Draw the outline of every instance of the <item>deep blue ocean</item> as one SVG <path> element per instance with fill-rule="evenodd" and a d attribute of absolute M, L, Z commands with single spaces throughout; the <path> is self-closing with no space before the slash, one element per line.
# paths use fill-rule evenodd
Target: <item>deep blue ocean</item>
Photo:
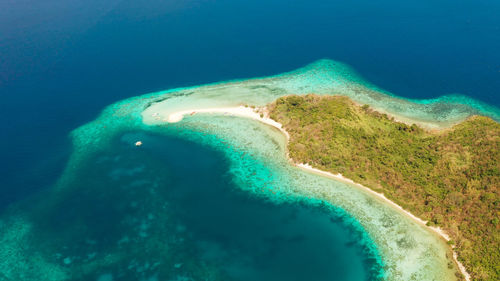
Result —
<path fill-rule="evenodd" d="M 95 118 L 106 105 L 124 98 L 170 88 L 240 78 L 270 75 L 292 70 L 322 58 L 328 58 L 348 64 L 370 82 L 397 95 L 410 98 L 428 98 L 453 93 L 463 94 L 500 107 L 500 1 L 492 0 L 394 1 L 355 0 L 351 1 L 215 0 L 150 1 L 124 0 L 54 0 L 46 1 L 24 0 L 2 0 L 0 4 L 0 156 L 0 212 L 10 204 L 51 186 L 60 174 L 72 149 L 68 135 L 71 130 Z"/>

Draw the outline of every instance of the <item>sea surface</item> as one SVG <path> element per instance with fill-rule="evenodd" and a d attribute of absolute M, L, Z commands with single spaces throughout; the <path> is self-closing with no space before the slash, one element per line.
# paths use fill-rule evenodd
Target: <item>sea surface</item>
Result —
<path fill-rule="evenodd" d="M 149 142 L 142 150 L 134 150 L 121 139 L 130 136 L 124 133 L 114 139 L 115 144 L 83 166 L 78 175 L 83 180 L 72 182 L 70 192 L 58 200 L 49 192 L 63 172 L 73 150 L 69 135 L 72 130 L 96 118 L 104 107 L 119 100 L 165 89 L 228 80 L 270 75 L 293 70 L 323 58 L 342 62 L 350 66 L 369 82 L 395 95 L 411 99 L 428 99 L 450 94 L 461 94 L 497 108 L 500 104 L 499 94 L 500 80 L 500 1 L 458 1 L 269 1 L 159 1 L 113 0 L 105 1 L 57 0 L 49 1 L 0 1 L 0 111 L 1 125 L 0 151 L 2 158 L 0 184 L 0 213 L 6 218 L 17 212 L 30 215 L 46 238 L 40 244 L 58 237 L 63 240 L 80 239 L 85 246 L 67 249 L 53 260 L 67 266 L 75 264 L 74 258 L 109 251 L 104 248 L 84 253 L 82 249 L 106 247 L 128 237 L 121 232 L 136 230 L 135 235 L 150 235 L 146 228 L 160 236 L 165 233 L 180 249 L 169 251 L 163 248 L 156 253 L 175 253 L 180 256 L 169 261 L 174 267 L 161 273 L 178 279 L 177 271 L 188 272 L 190 267 L 183 259 L 194 259 L 206 254 L 207 265 L 191 265 L 202 273 L 240 280 L 305 280 L 301 277 L 317 274 L 312 280 L 364 280 L 375 276 L 372 271 L 380 271 L 377 254 L 366 250 L 367 244 L 352 243 L 355 231 L 342 219 L 307 203 L 274 203 L 239 190 L 227 172 L 227 157 L 209 147 L 171 136 L 147 135 Z M 131 265 L 144 280 L 156 276 L 151 268 L 159 258 L 148 260 L 138 254 L 137 263 Z M 109 266 L 81 276 L 90 280 L 116 278 L 121 269 Z M 164 218 L 152 211 L 161 208 L 163 203 L 169 206 Z M 80 222 L 91 232 L 77 235 Z M 134 200 L 146 207 L 138 212 L 132 205 Z M 127 186 L 138 180 L 135 191 Z M 148 197 L 152 189 L 162 194 Z M 159 176 L 156 188 L 150 181 Z M 221 274 L 221 259 L 227 265 Z M 140 179 L 150 183 L 141 187 Z M 184 244 L 175 239 L 187 239 Z"/>

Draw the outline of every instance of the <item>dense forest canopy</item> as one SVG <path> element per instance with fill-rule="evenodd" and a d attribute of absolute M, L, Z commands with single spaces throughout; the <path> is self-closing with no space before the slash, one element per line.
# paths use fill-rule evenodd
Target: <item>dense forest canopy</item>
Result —
<path fill-rule="evenodd" d="M 342 175 L 382 193 L 395 202 L 416 215 L 428 221 L 428 224 L 440 226 L 451 236 L 460 259 L 475 280 L 500 280 L 500 225 L 499 221 L 500 189 L 500 124 L 487 117 L 473 116 L 449 129 L 434 132 L 428 131 L 414 124 L 408 125 L 373 110 L 368 105 L 358 106 L 346 97 L 306 95 L 281 97 L 268 107 L 271 118 L 281 123 L 290 134 L 289 155 L 296 163 L 307 163 L 316 168 Z"/>

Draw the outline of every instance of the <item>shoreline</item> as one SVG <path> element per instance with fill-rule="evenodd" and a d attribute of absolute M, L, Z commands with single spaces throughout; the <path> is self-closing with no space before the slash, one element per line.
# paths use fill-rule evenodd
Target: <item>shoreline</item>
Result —
<path fill-rule="evenodd" d="M 350 179 L 345 177 L 341 174 L 333 174 L 329 172 L 318 169 L 313 167 L 308 164 L 300 163 L 294 163 L 294 165 L 301 169 L 312 173 L 330 178 L 335 180 L 354 185 L 375 196 L 399 211 L 419 224 L 427 228 L 448 242 L 452 239 L 449 236 L 445 231 L 438 227 L 428 226 L 426 221 L 414 215 L 410 212 L 406 210 L 402 207 L 389 199 L 382 193 L 377 192 L 361 184 L 357 183 Z M 457 259 L 458 257 L 457 253 L 453 250 L 455 246 L 451 245 L 450 246 L 453 257 L 453 259 L 461 273 L 464 277 L 466 281 L 470 281 L 471 279 L 470 275 L 467 271 L 464 265 Z"/>
<path fill-rule="evenodd" d="M 198 113 L 219 114 L 243 117 L 253 119 L 273 127 L 277 129 L 284 134 L 288 143 L 290 136 L 288 132 L 283 128 L 282 124 L 268 117 L 266 107 L 254 108 L 240 105 L 236 107 L 225 107 L 187 110 L 176 112 L 163 119 L 162 121 L 170 123 L 175 123 L 181 121 L 186 114 L 193 115 Z M 451 240 L 450 236 L 445 231 L 438 227 L 427 226 L 427 221 L 424 220 L 414 215 L 399 205 L 389 199 L 382 193 L 377 192 L 361 184 L 357 183 L 350 179 L 345 177 L 341 174 L 335 174 L 315 168 L 307 164 L 294 162 L 287 154 L 286 156 L 291 164 L 301 169 L 315 174 L 320 175 L 345 183 L 354 185 L 362 189 L 380 199 L 411 219 L 421 225 L 427 228 L 439 236 L 447 242 Z M 471 277 L 462 263 L 458 260 L 458 256 L 454 249 L 454 245 L 449 245 L 451 250 L 454 261 L 466 281 L 470 281 Z M 153 113 L 153 117 L 157 116 L 157 113 Z M 405 123 L 402 119 L 397 121 Z"/>
<path fill-rule="evenodd" d="M 387 115 L 390 120 L 392 117 L 392 121 L 406 124 L 410 126 L 413 124 L 415 124 L 421 127 L 426 130 L 433 132 L 440 131 L 448 129 L 470 117 L 462 118 L 451 121 L 444 122 L 442 121 L 430 121 L 421 119 L 405 117 L 405 116 L 389 111 L 386 109 L 378 107 L 370 106 L 371 110 Z M 351 99 L 354 104 L 359 107 L 363 106 L 364 104 L 355 101 Z"/>
<path fill-rule="evenodd" d="M 267 113 L 264 108 L 254 108 L 247 106 L 240 105 L 235 107 L 222 107 L 201 109 L 187 110 L 180 111 L 173 113 L 162 119 L 155 119 L 165 121 L 169 123 L 175 123 L 181 121 L 184 117 L 184 115 L 192 115 L 200 113 L 215 114 L 221 114 L 231 116 L 236 116 L 248 118 L 256 120 L 276 128 L 282 132 L 286 137 L 288 141 L 290 137 L 287 131 L 283 129 L 281 124 L 272 119 L 267 116 Z M 152 117 L 158 116 L 158 113 L 153 113 Z"/>

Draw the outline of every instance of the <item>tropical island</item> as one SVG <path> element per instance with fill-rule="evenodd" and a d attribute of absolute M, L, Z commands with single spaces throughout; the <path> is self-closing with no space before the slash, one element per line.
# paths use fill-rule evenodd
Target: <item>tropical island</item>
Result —
<path fill-rule="evenodd" d="M 458 269 L 455 279 L 495 280 L 498 275 L 498 182 L 499 130 L 497 109 L 463 96 L 443 96 L 435 99 L 414 101 L 398 98 L 366 82 L 351 70 L 327 60 L 323 60 L 299 70 L 271 77 L 208 85 L 193 89 L 177 89 L 172 98 L 163 98 L 148 104 L 141 114 L 144 124 L 164 126 L 178 122 L 185 128 L 218 115 L 244 117 L 260 121 L 278 129 L 286 136 L 284 156 L 289 163 L 313 173 L 336 177 L 335 181 L 348 183 L 351 188 L 343 191 L 341 197 L 333 195 L 337 189 L 315 182 L 312 187 L 310 180 L 299 180 L 297 189 L 307 197 L 321 198 L 354 214 L 374 239 L 386 262 L 385 269 L 390 279 L 407 280 L 453 279 L 436 261 L 453 270 Z M 370 201 L 353 206 L 350 196 L 357 184 L 372 198 L 380 198 L 416 223 L 425 227 L 443 242 L 418 241 L 432 238 L 412 227 L 405 230 L 400 226 L 387 232 L 393 224 L 381 213 L 376 215 Z M 228 130 L 219 121 L 215 127 L 208 129 L 212 124 L 197 125 L 196 129 L 226 137 Z M 257 135 L 239 130 L 229 134 L 241 134 L 239 142 L 252 143 Z M 266 162 L 277 157 L 276 152 L 271 155 L 261 143 L 253 149 L 262 150 Z M 287 177 L 295 178 L 297 171 L 287 171 Z M 288 170 L 280 160 L 279 169 Z M 432 266 L 435 278 L 428 274 Z M 430 262 L 430 256 L 436 256 L 435 262 Z M 413 266 L 425 260 L 416 270 Z"/>
<path fill-rule="evenodd" d="M 293 95 L 280 98 L 268 106 L 270 118 L 282 124 L 290 136 L 288 149 L 290 158 L 297 163 L 305 163 L 315 168 L 344 176 L 385 195 L 389 199 L 426 221 L 428 226 L 436 226 L 444 230 L 452 239 L 448 241 L 458 254 L 458 259 L 464 264 L 474 280 L 498 280 L 500 276 L 500 255 L 498 250 L 500 245 L 499 221 L 500 183 L 500 124 L 487 117 L 473 116 L 449 129 L 441 130 L 426 130 L 414 124 L 408 125 L 371 109 L 368 105 L 359 106 L 346 97 L 339 96 Z"/>
<path fill-rule="evenodd" d="M 248 106 L 212 108 L 180 111 L 172 114 L 164 121 L 172 123 L 179 122 L 185 115 L 204 114 L 221 114 L 254 119 L 279 129 L 288 138 L 287 153 L 290 161 L 299 167 L 344 181 L 356 183 L 368 188 L 399 207 L 416 220 L 424 223 L 444 238 L 455 251 L 454 257 L 464 276 L 456 277 L 477 280 L 497 280 L 499 276 L 499 254 L 497 250 L 500 244 L 498 213 L 500 174 L 498 159 L 500 159 L 500 124 L 489 117 L 474 115 L 447 129 L 431 129 L 397 120 L 392 116 L 373 110 L 370 106 L 357 104 L 346 96 L 321 96 L 309 94 L 284 96 L 263 107 Z"/>
<path fill-rule="evenodd" d="M 72 152 L 62 174 L 53 187 L 28 200 L 12 206 L 0 219 L 0 280 L 109 280 L 115 276 L 130 276 L 138 280 L 182 278 L 198 280 L 210 275 L 212 280 L 224 280 L 226 265 L 249 261 L 246 255 L 206 256 L 206 250 L 184 225 L 187 220 L 178 220 L 179 214 L 188 211 L 198 217 L 200 204 L 206 199 L 189 200 L 192 210 L 171 199 L 172 188 L 194 195 L 213 190 L 190 173 L 197 171 L 220 177 L 213 186 L 227 185 L 211 198 L 232 202 L 230 193 L 242 195 L 245 199 L 272 204 L 278 211 L 283 206 L 306 207 L 321 213 L 327 225 L 335 225 L 347 233 L 343 242 L 322 231 L 323 239 L 295 239 L 301 237 L 271 222 L 269 228 L 278 228 L 291 242 L 315 240 L 321 247 L 303 247 L 314 257 L 323 246 L 347 245 L 355 258 L 349 259 L 343 254 L 334 255 L 353 265 L 358 261 L 360 276 L 344 280 L 496 280 L 498 276 L 499 128 L 500 110 L 465 96 L 451 95 L 428 100 L 413 100 L 397 97 L 365 81 L 346 65 L 328 60 L 321 60 L 297 70 L 268 77 L 223 82 L 156 92 L 119 101 L 106 107 L 96 119 L 71 131 Z M 196 147 L 206 149 L 212 164 L 201 166 L 185 152 Z M 263 215 L 251 210 L 252 218 L 237 220 L 244 226 L 275 216 L 275 210 Z M 318 233 L 312 229 L 318 217 L 314 216 L 296 222 L 297 229 Z M 205 241 L 231 251 L 230 246 L 206 236 Z M 264 244 L 274 250 L 274 240 L 265 236 L 265 243 L 250 249 L 260 249 Z M 337 261 L 327 258 L 321 268 L 333 269 Z M 171 172 L 180 167 L 186 168 L 186 177 Z M 236 212 L 240 204 L 233 204 L 222 212 Z M 295 221 L 294 216 L 278 217 L 274 221 Z M 178 183 L 192 178 L 197 181 L 189 185 Z M 210 230 L 219 230 L 201 217 Z M 256 278 L 242 279 L 235 274 L 233 280 L 256 280 Z M 218 208 L 205 208 L 202 215 Z M 235 227 L 235 233 L 249 233 Z M 268 227 L 249 227 L 258 231 Z M 332 280 L 325 275 L 318 279 Z"/>

